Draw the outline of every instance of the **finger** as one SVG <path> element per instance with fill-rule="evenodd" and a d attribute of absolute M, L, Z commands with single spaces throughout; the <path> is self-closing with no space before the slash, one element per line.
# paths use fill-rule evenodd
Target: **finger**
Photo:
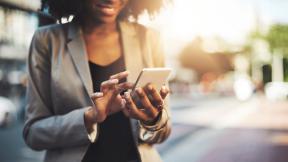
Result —
<path fill-rule="evenodd" d="M 160 94 L 163 100 L 166 98 L 169 93 L 170 92 L 166 86 L 162 86 L 160 92 Z"/>
<path fill-rule="evenodd" d="M 107 89 L 110 89 L 115 87 L 117 83 L 118 85 L 119 81 L 118 79 L 110 79 L 112 80 L 107 80 L 101 83 L 100 89 L 102 93 L 104 91 Z"/>
<path fill-rule="evenodd" d="M 112 114 L 116 113 L 123 110 L 125 106 L 125 101 L 119 94 L 113 99 L 115 103 L 112 104 L 116 104 L 120 106 L 115 107 L 114 105 L 113 108 L 108 108 L 109 110 L 109 115 Z"/>
<path fill-rule="evenodd" d="M 97 99 L 98 98 L 103 97 L 104 94 L 101 92 L 96 92 L 94 93 L 89 96 L 93 99 Z"/>
<path fill-rule="evenodd" d="M 117 86 L 118 85 L 113 85 L 115 86 L 112 86 L 108 89 L 104 90 L 104 96 L 108 97 L 106 98 L 111 98 L 111 97 L 116 101 L 118 101 L 114 99 L 117 99 L 117 96 L 120 96 Z M 120 102 L 119 103 L 120 105 Z"/>
<path fill-rule="evenodd" d="M 122 106 L 122 111 L 126 117 L 131 117 L 129 112 L 126 108 L 126 101 L 124 97 L 125 96 L 121 96 L 122 100 L 123 108 Z"/>
<path fill-rule="evenodd" d="M 126 117 L 133 117 L 129 114 L 131 113 L 126 109 L 124 108 L 122 111 Z"/>
<path fill-rule="evenodd" d="M 125 108 L 127 109 L 123 112 L 126 113 L 124 112 L 126 111 L 127 114 L 128 112 L 129 116 L 130 116 L 137 119 L 142 120 L 148 120 L 148 116 L 143 112 L 137 108 L 134 102 L 131 97 L 131 96 L 129 92 L 125 92 L 124 94 L 124 98 L 126 101 L 126 106 Z"/>
<path fill-rule="evenodd" d="M 157 109 L 153 106 L 148 98 L 148 97 L 142 88 L 138 88 L 137 87 L 136 92 L 139 97 L 140 101 L 143 106 L 143 109 L 144 107 L 146 113 L 149 117 L 154 119 L 155 118 L 156 118 L 158 113 Z"/>
<path fill-rule="evenodd" d="M 122 72 L 115 74 L 111 76 L 110 75 L 110 79 L 116 79 L 120 80 L 128 77 L 129 73 L 129 71 L 125 71 L 123 72 Z"/>
<path fill-rule="evenodd" d="M 153 101 L 151 101 L 153 105 L 157 108 L 161 106 L 162 104 L 163 106 L 163 100 L 161 96 L 156 89 L 152 84 L 148 84 L 145 88 L 146 93 L 150 95 L 151 95 L 152 98 L 150 99 Z"/>
<path fill-rule="evenodd" d="M 126 104 L 126 100 L 124 99 L 118 94 L 117 98 L 119 98 L 120 102 L 121 109 L 124 109 Z"/>
<path fill-rule="evenodd" d="M 124 82 L 126 83 L 122 83 L 118 84 L 118 91 L 121 92 L 126 91 L 124 90 L 132 89 L 134 87 L 134 83 L 128 82 Z"/>
<path fill-rule="evenodd" d="M 124 99 L 126 104 L 125 105 L 128 111 L 129 111 L 133 108 L 136 108 L 136 106 L 134 102 L 131 97 L 130 92 L 125 92 L 124 95 Z"/>
<path fill-rule="evenodd" d="M 132 89 L 134 87 L 134 83 L 128 82 L 124 82 L 126 83 L 120 83 L 118 86 L 124 89 Z"/>

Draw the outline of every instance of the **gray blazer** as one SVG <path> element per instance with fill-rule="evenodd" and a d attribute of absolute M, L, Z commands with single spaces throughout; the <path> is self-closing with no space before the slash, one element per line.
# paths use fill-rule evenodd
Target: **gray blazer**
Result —
<path fill-rule="evenodd" d="M 29 52 L 28 62 L 29 82 L 27 92 L 27 97 L 26 118 L 23 133 L 24 139 L 28 146 L 35 150 L 46 150 L 45 162 L 80 162 L 82 159 L 90 143 L 84 123 L 84 112 L 93 104 L 89 96 L 93 93 L 92 82 L 88 64 L 88 60 L 82 35 L 81 29 L 77 23 L 60 24 L 39 28 L 34 35 Z M 119 23 L 123 45 L 126 69 L 130 71 L 128 81 L 134 82 L 141 69 L 145 67 L 160 67 L 164 66 L 164 59 L 161 44 L 157 33 L 142 26 L 126 22 Z M 160 157 L 156 150 L 152 147 L 152 144 L 160 143 L 166 139 L 170 133 L 171 127 L 169 116 L 169 108 L 166 103 L 165 109 L 159 121 L 152 129 L 142 126 L 136 119 L 130 119 L 135 143 L 138 147 L 138 151 L 140 155 L 142 162 L 157 162 L 161 161 Z M 168 122 L 163 128 L 163 123 L 167 123 Z M 151 130 L 156 128 L 156 132 Z"/>

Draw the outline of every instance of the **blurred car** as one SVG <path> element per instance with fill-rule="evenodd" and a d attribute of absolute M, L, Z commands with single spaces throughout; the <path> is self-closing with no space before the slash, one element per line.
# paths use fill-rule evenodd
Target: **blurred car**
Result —
<path fill-rule="evenodd" d="M 255 87 L 249 76 L 245 74 L 241 74 L 235 78 L 234 84 L 233 86 L 235 95 L 237 99 L 241 101 L 245 101 L 251 98 L 252 97 L 255 90 Z"/>
<path fill-rule="evenodd" d="M 4 97 L 0 97 L 0 127 L 7 127 L 13 124 L 17 119 L 17 112 L 15 104 L 9 99 Z"/>
<path fill-rule="evenodd" d="M 269 82 L 271 83 L 267 83 L 265 87 L 265 94 L 268 99 L 273 100 L 286 100 L 288 97 L 288 83 L 284 82 Z"/>

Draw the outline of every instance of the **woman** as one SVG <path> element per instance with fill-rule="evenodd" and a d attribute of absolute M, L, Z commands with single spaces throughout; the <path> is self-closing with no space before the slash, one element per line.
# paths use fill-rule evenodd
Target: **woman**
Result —
<path fill-rule="evenodd" d="M 73 14 L 74 18 L 71 23 L 52 25 L 40 28 L 35 33 L 31 45 L 28 60 L 29 82 L 27 97 L 26 120 L 23 133 L 25 141 L 34 150 L 46 150 L 45 161 L 50 162 L 130 162 L 157 162 L 161 160 L 152 145 L 164 141 L 170 133 L 169 108 L 164 100 L 169 92 L 164 86 L 159 93 L 151 84 L 137 89 L 135 94 L 130 94 L 128 90 L 123 94 L 122 92 L 132 88 L 138 74 L 145 67 L 164 67 L 163 53 L 157 33 L 135 23 L 128 22 L 128 18 L 136 18 L 145 10 L 151 15 L 158 11 L 164 2 L 159 0 L 48 0 L 47 4 L 50 13 L 59 19 Z"/>

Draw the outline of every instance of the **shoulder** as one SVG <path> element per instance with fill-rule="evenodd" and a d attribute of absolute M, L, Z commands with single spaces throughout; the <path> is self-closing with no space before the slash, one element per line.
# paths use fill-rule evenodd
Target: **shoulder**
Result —
<path fill-rule="evenodd" d="M 140 32 L 140 37 L 147 39 L 145 40 L 147 44 L 149 44 L 154 47 L 157 46 L 158 46 L 159 43 L 161 43 L 162 39 L 159 31 L 154 28 L 145 26 L 141 24 L 135 23 L 135 27 L 138 31 L 139 34 Z"/>
<path fill-rule="evenodd" d="M 154 37 L 159 37 L 160 33 L 160 32 L 153 28 L 149 27 L 146 26 L 138 23 L 132 22 L 122 21 L 124 22 L 121 22 L 122 27 L 124 27 L 127 31 L 131 32 L 135 32 L 134 31 L 142 36 L 151 37 L 151 36 Z"/>
<path fill-rule="evenodd" d="M 125 26 L 126 31 L 129 31 L 129 34 L 134 33 L 136 33 L 136 35 L 139 39 L 144 52 L 143 51 L 143 55 L 145 52 L 145 58 L 149 61 L 146 61 L 152 63 L 153 67 L 163 67 L 165 63 L 164 62 L 164 52 L 162 44 L 162 39 L 160 35 L 160 32 L 155 29 L 136 23 L 131 23 L 126 22 L 125 24 L 126 28 Z"/>
<path fill-rule="evenodd" d="M 40 27 L 35 31 L 34 36 L 34 37 L 44 39 L 49 39 L 54 37 L 58 38 L 62 36 L 65 36 L 69 23 L 65 24 L 56 24 L 48 25 Z"/>
<path fill-rule="evenodd" d="M 68 24 L 52 24 L 54 25 L 49 25 L 41 27 L 38 28 L 35 32 L 32 39 L 30 44 L 30 48 L 33 49 L 35 54 L 40 55 L 47 56 L 51 54 L 52 48 L 57 48 L 64 44 L 64 43 L 61 42 L 66 42 L 65 29 L 67 25 Z"/>

